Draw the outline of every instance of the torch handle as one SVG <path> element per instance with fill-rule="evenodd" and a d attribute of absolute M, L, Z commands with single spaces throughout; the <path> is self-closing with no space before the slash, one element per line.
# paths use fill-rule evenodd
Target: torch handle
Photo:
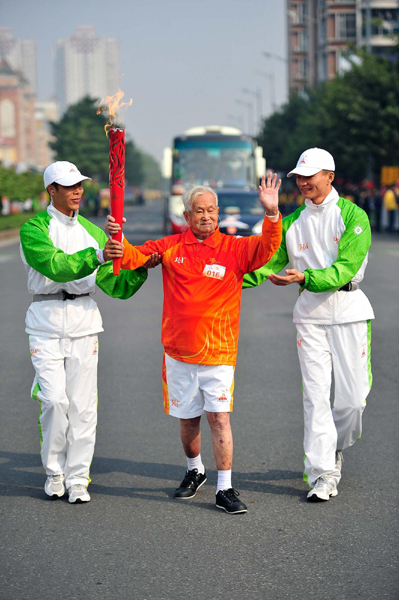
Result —
<path fill-rule="evenodd" d="M 109 171 L 110 181 L 110 204 L 111 214 L 115 220 L 121 227 L 120 231 L 112 238 L 122 242 L 123 215 L 124 209 L 124 192 L 125 170 L 125 133 L 123 129 L 112 127 L 109 131 L 109 161 L 110 167 Z M 121 266 L 121 259 L 113 259 L 113 271 L 114 275 L 119 275 Z"/>

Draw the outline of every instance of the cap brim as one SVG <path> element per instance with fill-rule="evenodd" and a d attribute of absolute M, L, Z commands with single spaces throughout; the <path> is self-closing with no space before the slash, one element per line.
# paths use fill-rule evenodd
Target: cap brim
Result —
<path fill-rule="evenodd" d="M 322 168 L 307 167 L 303 166 L 304 167 L 297 167 L 293 170 L 288 173 L 286 177 L 290 177 L 294 175 L 311 176 L 323 170 Z"/>
<path fill-rule="evenodd" d="M 66 176 L 56 180 L 54 181 L 57 183 L 64 186 L 70 186 L 80 182 L 84 180 L 91 180 L 91 178 L 82 175 L 82 174 L 74 172 L 71 172 Z"/>

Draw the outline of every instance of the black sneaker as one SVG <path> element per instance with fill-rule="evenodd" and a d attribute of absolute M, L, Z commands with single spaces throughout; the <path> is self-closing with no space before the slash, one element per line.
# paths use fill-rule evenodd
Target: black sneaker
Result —
<path fill-rule="evenodd" d="M 203 473 L 198 473 L 198 469 L 194 469 L 190 471 L 187 470 L 184 478 L 179 487 L 174 494 L 174 498 L 183 499 L 189 499 L 194 498 L 196 494 L 198 489 L 207 481 L 206 471 Z"/>
<path fill-rule="evenodd" d="M 222 509 L 231 514 L 235 514 L 247 512 L 247 507 L 243 502 L 238 499 L 239 492 L 231 488 L 227 490 L 219 490 L 216 496 L 216 507 Z"/>

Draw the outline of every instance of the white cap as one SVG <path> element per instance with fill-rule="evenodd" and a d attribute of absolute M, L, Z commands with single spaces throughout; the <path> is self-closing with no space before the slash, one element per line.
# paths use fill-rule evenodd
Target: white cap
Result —
<path fill-rule="evenodd" d="M 322 170 L 335 171 L 335 163 L 331 154 L 324 149 L 316 148 L 312 148 L 303 152 L 299 158 L 295 169 L 294 169 L 288 173 L 287 177 L 290 177 L 295 174 L 305 176 L 312 176 Z"/>
<path fill-rule="evenodd" d="M 54 182 L 64 186 L 70 186 L 75 184 L 84 180 L 91 180 L 91 178 L 82 175 L 74 164 L 67 161 L 57 161 L 48 166 L 44 172 L 43 179 L 44 177 L 44 185 L 46 189 L 51 184 Z"/>

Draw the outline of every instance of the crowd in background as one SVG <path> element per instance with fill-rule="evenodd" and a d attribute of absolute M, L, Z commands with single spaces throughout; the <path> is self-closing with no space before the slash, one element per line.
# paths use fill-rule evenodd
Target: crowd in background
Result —
<path fill-rule="evenodd" d="M 392 233 L 399 231 L 399 180 L 393 185 L 377 187 L 370 183 L 365 185 L 337 183 L 335 186 L 338 192 L 341 196 L 350 200 L 363 209 L 367 214 L 371 222 L 372 228 L 375 232 L 381 232 L 385 231 Z M 300 193 L 298 189 L 293 189 L 288 191 L 283 190 L 280 195 L 280 204 L 282 215 L 290 214 L 304 203 L 304 198 Z"/>

